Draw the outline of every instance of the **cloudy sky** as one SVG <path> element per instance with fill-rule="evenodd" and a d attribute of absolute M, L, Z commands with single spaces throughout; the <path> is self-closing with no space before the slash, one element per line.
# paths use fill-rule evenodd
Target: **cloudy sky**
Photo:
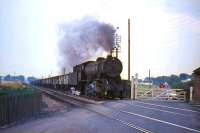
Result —
<path fill-rule="evenodd" d="M 143 78 L 148 75 L 148 71 L 150 68 L 153 76 L 176 74 L 183 72 L 190 73 L 196 68 L 200 66 L 200 0 L 117 0 L 46 0 L 0 0 L 0 75 L 13 74 L 23 74 L 27 76 L 33 75 L 38 77 L 59 74 L 59 65 L 58 61 L 59 57 L 58 49 L 57 45 L 60 37 L 59 32 L 59 25 L 69 21 L 78 20 L 85 16 L 92 16 L 100 20 L 118 27 L 122 38 L 120 58 L 123 62 L 124 68 L 122 75 L 125 79 L 127 74 L 127 19 L 131 18 L 131 76 L 135 73 L 139 73 L 139 77 Z"/>

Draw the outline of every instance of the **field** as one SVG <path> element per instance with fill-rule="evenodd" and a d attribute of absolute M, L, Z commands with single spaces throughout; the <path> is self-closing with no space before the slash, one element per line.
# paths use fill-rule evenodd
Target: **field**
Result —
<path fill-rule="evenodd" d="M 9 89 L 22 89 L 26 87 L 27 86 L 22 83 L 17 81 L 1 81 L 0 86 L 0 88 Z"/>
<path fill-rule="evenodd" d="M 34 92 L 34 89 L 31 88 L 24 84 L 20 82 L 8 81 L 2 81 L 0 84 L 0 96 L 11 95 L 27 94 L 30 94 Z"/>

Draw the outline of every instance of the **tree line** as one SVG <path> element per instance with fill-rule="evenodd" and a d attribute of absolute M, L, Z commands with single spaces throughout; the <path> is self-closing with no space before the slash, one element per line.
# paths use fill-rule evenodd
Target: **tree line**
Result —
<path fill-rule="evenodd" d="M 193 76 L 189 74 L 184 73 L 180 73 L 182 74 L 176 75 L 173 74 L 169 76 L 165 76 L 151 77 L 149 80 L 149 77 L 147 77 L 143 80 L 146 81 L 148 81 L 153 83 L 154 85 L 158 85 L 158 86 L 162 83 L 163 83 L 167 82 L 168 84 L 168 86 L 169 84 L 171 88 L 179 88 L 186 89 L 190 87 L 191 86 L 193 86 L 192 80 Z"/>
<path fill-rule="evenodd" d="M 38 79 L 32 76 L 28 77 L 23 76 L 25 75 L 20 75 L 14 76 L 9 74 L 5 76 L 0 76 L 0 80 L 9 81 L 19 81 L 23 83 L 29 83 L 35 80 L 36 80 Z"/>

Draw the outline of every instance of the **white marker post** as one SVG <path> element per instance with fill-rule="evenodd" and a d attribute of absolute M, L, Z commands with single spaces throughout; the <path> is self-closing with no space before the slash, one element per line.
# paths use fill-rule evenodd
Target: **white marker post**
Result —
<path fill-rule="evenodd" d="M 190 102 L 192 102 L 193 96 L 193 87 L 191 85 L 190 90 Z"/>
<path fill-rule="evenodd" d="M 131 98 L 132 100 L 136 100 L 136 95 L 137 97 L 136 90 L 134 80 L 134 76 L 132 76 L 131 83 Z"/>
<path fill-rule="evenodd" d="M 133 93 L 134 85 L 134 77 L 132 75 L 131 84 L 131 100 L 133 100 L 133 97 L 134 93 L 133 95 L 134 91 Z"/>

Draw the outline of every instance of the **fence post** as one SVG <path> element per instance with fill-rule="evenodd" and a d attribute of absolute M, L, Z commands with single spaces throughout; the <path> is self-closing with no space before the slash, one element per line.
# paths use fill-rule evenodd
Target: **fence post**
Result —
<path fill-rule="evenodd" d="M 0 97 L 0 127 L 2 125 L 3 117 L 3 99 L 4 98 Z"/>

